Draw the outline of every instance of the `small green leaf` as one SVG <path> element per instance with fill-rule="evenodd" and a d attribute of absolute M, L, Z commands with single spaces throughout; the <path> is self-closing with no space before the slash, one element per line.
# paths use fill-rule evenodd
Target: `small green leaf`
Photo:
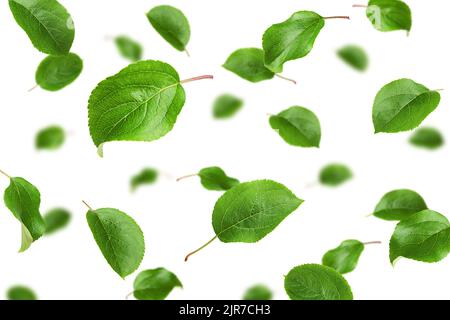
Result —
<path fill-rule="evenodd" d="M 83 62 L 79 56 L 73 53 L 69 53 L 68 55 L 58 56 L 48 56 L 39 64 L 35 77 L 36 82 L 42 89 L 50 91 L 57 91 L 62 89 L 76 80 L 81 73 L 83 68 Z"/>
<path fill-rule="evenodd" d="M 411 137 L 409 141 L 411 144 L 417 147 L 428 149 L 432 150 L 440 148 L 444 143 L 444 139 L 442 135 L 439 130 L 434 128 L 424 127 L 416 130 Z"/>
<path fill-rule="evenodd" d="M 225 172 L 219 167 L 208 167 L 202 169 L 198 174 L 201 180 L 201 184 L 205 189 L 210 190 L 221 191 L 228 190 L 240 183 L 237 179 L 227 176 Z"/>
<path fill-rule="evenodd" d="M 401 79 L 392 82 L 386 85 L 378 92 L 373 105 L 372 117 L 375 130 L 375 133 L 383 132 L 390 133 L 394 133 L 413 129 L 420 125 L 427 116 L 436 109 L 440 101 L 440 94 L 436 91 L 431 91 L 424 86 L 409 79 Z"/>
<path fill-rule="evenodd" d="M 406 30 L 408 33 L 411 29 L 412 23 L 411 11 L 407 4 L 398 0 L 370 0 L 365 13 L 375 29 L 385 32 L 399 30 Z"/>
<path fill-rule="evenodd" d="M 290 145 L 302 147 L 319 147 L 321 138 L 321 130 L 319 121 L 316 115 L 311 111 L 303 107 L 298 106 L 294 106 L 283 111 L 277 115 L 270 116 L 269 122 L 272 128 L 277 131 L 282 138 Z"/>
<path fill-rule="evenodd" d="M 175 274 L 171 272 L 164 268 L 158 268 L 151 270 L 146 270 L 139 273 L 134 282 L 134 297 L 139 300 L 164 300 L 170 293 L 173 289 L 177 287 L 182 288 L 182 284 Z"/>
<path fill-rule="evenodd" d="M 408 218 L 414 214 L 428 208 L 423 198 L 416 192 L 411 190 L 405 189 L 400 189 L 398 190 L 394 190 L 385 194 L 376 206 L 373 215 L 378 218 L 390 221 L 397 221 L 402 220 Z"/>
<path fill-rule="evenodd" d="M 64 55 L 69 53 L 73 42 L 75 33 L 73 21 L 66 9 L 56 0 L 9 0 L 9 6 L 16 21 L 19 25 L 27 34 L 32 43 L 36 49 L 44 53 L 54 55 Z"/>
<path fill-rule="evenodd" d="M 319 178 L 321 183 L 328 186 L 338 186 L 342 184 L 351 179 L 353 175 L 351 169 L 345 165 L 341 164 L 330 164 L 321 169 Z"/>
<path fill-rule="evenodd" d="M 152 184 L 155 183 L 158 177 L 158 172 L 156 169 L 150 168 L 146 168 L 134 176 L 132 177 L 131 182 L 130 181 L 132 191 L 136 190 L 139 186 L 144 185 Z"/>
<path fill-rule="evenodd" d="M 348 45 L 343 47 L 337 51 L 337 55 L 345 62 L 350 66 L 359 71 L 363 71 L 367 70 L 369 62 L 368 56 L 364 49 L 358 46 L 354 45 Z"/>
<path fill-rule="evenodd" d="M 123 278 L 137 270 L 144 256 L 145 248 L 144 237 L 142 231 L 136 222 L 128 215 L 116 209 L 104 208 L 105 209 L 89 210 L 86 215 L 87 221 L 92 232 L 96 242 L 105 258 L 113 270 Z"/>
<path fill-rule="evenodd" d="M 244 49 L 239 49 L 232 53 L 228 58 L 223 67 L 228 70 L 234 73 L 240 77 L 251 82 L 256 83 L 261 81 L 266 80 L 272 79 L 275 75 L 273 72 L 266 68 L 264 64 L 264 53 L 262 49 L 254 48 L 242 48 Z"/>
<path fill-rule="evenodd" d="M 353 295 L 350 287 L 344 277 L 339 273 L 330 267 L 314 264 L 307 264 L 295 267 L 294 267 L 285 278 L 285 282 L 284 283 L 286 292 L 291 300 L 353 300 Z"/>
<path fill-rule="evenodd" d="M 147 14 L 148 19 L 151 24 L 160 35 L 176 49 L 180 51 L 186 51 L 186 47 L 190 39 L 190 25 L 185 15 L 178 9 L 174 7 L 166 5 L 163 5 L 152 8 Z"/>
<path fill-rule="evenodd" d="M 261 301 L 266 300 L 271 300 L 273 295 L 272 291 L 265 285 L 261 284 L 259 284 L 249 288 L 245 293 L 243 299 L 244 300 L 257 300 Z"/>
<path fill-rule="evenodd" d="M 59 126 L 50 126 L 39 131 L 36 136 L 35 143 L 37 149 L 55 150 L 60 148 L 64 144 L 65 138 L 65 134 L 64 129 Z"/>
<path fill-rule="evenodd" d="M 346 240 L 341 243 L 338 247 L 327 252 L 325 254 L 322 259 L 322 264 L 326 266 L 330 267 L 342 274 L 348 273 L 352 271 L 356 268 L 358 261 L 364 249 L 364 244 L 357 240 Z"/>
<path fill-rule="evenodd" d="M 117 48 L 122 56 L 127 59 L 133 62 L 134 62 L 138 61 L 142 59 L 143 49 L 141 45 L 137 42 L 127 36 L 119 36 L 114 39 Z"/>
<path fill-rule="evenodd" d="M 4 201 L 6 206 L 21 223 L 22 227 L 22 244 L 19 251 L 22 252 L 28 249 L 32 243 L 41 237 L 45 231 L 45 223 L 39 211 L 40 203 L 40 194 L 38 189 L 30 183 L 24 179 L 19 177 L 10 178 L 10 184 L 4 193 Z"/>
<path fill-rule="evenodd" d="M 216 99 L 213 105 L 213 114 L 214 118 L 218 119 L 222 119 L 229 118 L 233 116 L 242 108 L 243 104 L 243 100 L 234 96 L 230 94 L 223 94 Z"/>
<path fill-rule="evenodd" d="M 29 288 L 25 286 L 19 285 L 12 287 L 8 289 L 7 294 L 7 299 L 10 300 L 38 300 L 37 296 L 32 289 Z"/>
<path fill-rule="evenodd" d="M 44 215 L 44 220 L 46 225 L 46 229 L 45 234 L 48 235 L 62 229 L 67 226 L 70 221 L 71 217 L 71 216 L 70 212 L 65 209 L 61 208 L 57 208 L 51 210 Z"/>
<path fill-rule="evenodd" d="M 390 241 L 390 250 L 389 255 L 391 263 L 394 263 L 397 259 L 401 257 L 429 263 L 437 262 L 445 258 L 450 253 L 450 224 L 446 217 L 432 210 L 424 210 L 413 215 L 407 219 L 400 221 L 397 225 Z"/>

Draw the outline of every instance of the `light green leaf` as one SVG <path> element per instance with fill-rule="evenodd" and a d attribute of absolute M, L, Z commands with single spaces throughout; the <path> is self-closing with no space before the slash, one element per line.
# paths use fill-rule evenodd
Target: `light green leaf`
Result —
<path fill-rule="evenodd" d="M 285 278 L 285 282 L 284 283 L 286 292 L 291 300 L 353 300 L 353 295 L 350 287 L 343 276 L 332 268 L 315 264 L 306 264 L 300 266 L 294 267 Z"/>
<path fill-rule="evenodd" d="M 170 293 L 173 289 L 177 287 L 182 288 L 182 284 L 175 274 L 164 268 L 159 268 L 151 270 L 146 270 L 139 273 L 134 282 L 134 297 L 139 300 L 164 300 Z"/>
<path fill-rule="evenodd" d="M 86 215 L 87 221 L 92 232 L 96 242 L 105 258 L 113 270 L 123 278 L 137 270 L 144 256 L 145 248 L 144 237 L 142 231 L 136 222 L 128 215 L 116 209 L 104 208 L 105 209 L 89 210 Z"/>
<path fill-rule="evenodd" d="M 83 68 L 83 62 L 79 56 L 73 53 L 69 53 L 68 55 L 58 56 L 48 56 L 39 65 L 35 76 L 36 82 L 42 89 L 50 91 L 57 91 L 67 86 L 76 80 L 81 73 Z"/>
<path fill-rule="evenodd" d="M 138 61 L 142 59 L 143 49 L 141 45 L 137 42 L 127 36 L 119 36 L 114 39 L 117 48 L 122 56 L 127 59 L 133 62 L 134 62 Z"/>
<path fill-rule="evenodd" d="M 251 82 L 256 83 L 261 81 L 266 80 L 272 79 L 275 75 L 273 72 L 266 68 L 264 64 L 264 53 L 262 49 L 254 48 L 242 48 L 244 49 L 239 49 L 232 53 L 222 67 L 234 73 L 240 77 Z"/>
<path fill-rule="evenodd" d="M 413 129 L 420 125 L 427 116 L 436 109 L 440 101 L 440 94 L 436 91 L 431 91 L 424 86 L 409 79 L 401 79 L 392 82 L 383 87 L 378 93 L 373 106 L 372 117 L 375 130 L 375 133 L 383 132 L 390 133 L 394 133 Z"/>
<path fill-rule="evenodd" d="M 152 8 L 147 14 L 148 19 L 151 24 L 160 35 L 176 49 L 180 51 L 186 51 L 186 47 L 190 39 L 190 26 L 188 21 L 184 14 L 178 9 L 174 7 L 166 5 L 163 5 Z"/>
<path fill-rule="evenodd" d="M 69 53 L 73 42 L 75 33 L 73 21 L 66 9 L 56 0 L 9 0 L 9 6 L 16 21 L 19 25 L 27 34 L 35 48 L 43 53 L 55 55 L 64 55 Z"/>
<path fill-rule="evenodd" d="M 355 45 L 348 45 L 343 47 L 337 51 L 337 55 L 345 62 L 350 66 L 359 71 L 363 71 L 367 70 L 369 62 L 368 56 L 364 49 L 359 46 Z"/>
<path fill-rule="evenodd" d="M 40 194 L 38 189 L 30 183 L 24 179 L 19 177 L 10 178 L 10 186 L 5 190 L 4 197 L 4 201 L 6 206 L 21 223 L 22 229 L 22 244 L 19 251 L 22 252 L 28 249 L 32 243 L 41 237 L 45 231 L 45 223 L 39 211 L 40 203 Z"/>
<path fill-rule="evenodd" d="M 385 32 L 399 30 L 406 30 L 408 33 L 411 29 L 412 23 L 411 11 L 407 4 L 401 1 L 395 0 L 370 0 L 365 13 L 375 29 Z"/>
<path fill-rule="evenodd" d="M 219 167 L 208 167 L 200 170 L 200 172 L 196 174 L 192 174 L 181 177 L 176 180 L 179 181 L 190 177 L 199 176 L 201 183 L 204 188 L 208 190 L 219 191 L 223 191 L 228 190 L 240 183 L 237 179 L 230 177 Z"/>
<path fill-rule="evenodd" d="M 156 169 L 150 168 L 146 168 L 142 170 L 139 173 L 132 177 L 131 182 L 131 187 L 132 191 L 136 190 L 139 186 L 144 185 L 152 184 L 155 183 L 158 177 L 158 172 Z"/>
<path fill-rule="evenodd" d="M 234 96 L 230 94 L 223 94 L 218 97 L 215 101 L 213 105 L 213 114 L 214 118 L 218 119 L 222 119 L 229 118 L 233 116 L 242 108 L 243 104 L 243 100 Z"/>
<path fill-rule="evenodd" d="M 319 178 L 321 183 L 328 186 L 338 186 L 342 184 L 351 179 L 353 175 L 351 169 L 345 165 L 341 164 L 329 164 L 323 168 L 320 172 Z"/>
<path fill-rule="evenodd" d="M 34 292 L 33 290 L 28 287 L 20 285 L 19 285 L 9 288 L 6 295 L 8 300 L 38 300 L 37 296 Z"/>
<path fill-rule="evenodd" d="M 65 140 L 65 134 L 64 129 L 59 126 L 50 126 L 39 131 L 36 136 L 35 143 L 37 149 L 55 150 L 60 148 L 64 144 Z"/>
<path fill-rule="evenodd" d="M 273 295 L 272 291 L 265 285 L 261 284 L 259 284 L 251 287 L 246 291 L 244 295 L 243 300 L 257 300 L 262 301 L 267 300 L 271 300 Z"/>
<path fill-rule="evenodd" d="M 423 198 L 416 192 L 412 190 L 404 189 L 400 189 L 398 190 L 394 190 L 385 194 L 376 206 L 373 215 L 378 218 L 390 221 L 402 220 L 408 218 L 414 214 L 428 208 Z"/>
<path fill-rule="evenodd" d="M 316 115 L 311 111 L 303 107 L 297 106 L 293 106 L 283 111 L 277 115 L 270 116 L 269 122 L 272 128 L 277 131 L 282 138 L 290 145 L 302 147 L 319 147 L 321 138 L 321 130 L 319 121 Z"/>
<path fill-rule="evenodd" d="M 322 264 L 326 266 L 330 267 L 334 269 L 338 272 L 342 274 L 348 273 L 352 271 L 356 268 L 358 261 L 364 249 L 364 244 L 357 240 L 345 240 L 336 248 L 326 252 L 322 259 Z"/>
<path fill-rule="evenodd" d="M 48 235 L 60 230 L 66 227 L 70 221 L 71 217 L 71 215 L 69 211 L 65 209 L 61 208 L 56 208 L 47 212 L 44 216 L 44 220 L 46 225 L 46 229 L 45 234 Z"/>
<path fill-rule="evenodd" d="M 409 141 L 411 144 L 417 147 L 428 149 L 432 150 L 440 148 L 444 143 L 444 139 L 440 131 L 434 128 L 427 127 L 423 127 L 416 130 L 410 138 Z"/>
<path fill-rule="evenodd" d="M 397 259 L 401 257 L 429 263 L 437 262 L 445 258 L 450 253 L 450 224 L 446 217 L 432 210 L 424 210 L 413 215 L 407 219 L 400 221 L 397 225 L 390 241 L 390 250 L 389 255 L 391 263 L 394 263 Z"/>

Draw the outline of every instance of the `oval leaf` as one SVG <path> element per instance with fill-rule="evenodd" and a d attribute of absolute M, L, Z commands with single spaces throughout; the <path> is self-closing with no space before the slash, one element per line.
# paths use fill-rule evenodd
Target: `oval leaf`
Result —
<path fill-rule="evenodd" d="M 166 5 L 158 6 L 150 10 L 147 14 L 148 19 L 151 24 L 160 35 L 176 49 L 180 51 L 185 51 L 190 38 L 190 28 L 188 20 L 180 10 L 174 7 Z"/>
<path fill-rule="evenodd" d="M 37 149 L 54 150 L 58 149 L 64 144 L 65 138 L 65 134 L 64 129 L 58 126 L 51 126 L 46 128 L 39 131 L 36 136 L 35 144 Z"/>
<path fill-rule="evenodd" d="M 237 179 L 227 176 L 225 172 L 219 167 L 209 167 L 201 169 L 198 174 L 201 180 L 202 185 L 206 190 L 221 191 L 228 190 L 240 183 Z"/>
<path fill-rule="evenodd" d="M 141 60 L 142 58 L 143 49 L 141 45 L 137 42 L 130 38 L 126 36 L 119 36 L 114 39 L 115 41 L 116 46 L 122 56 L 127 59 L 133 62 L 135 62 Z"/>
<path fill-rule="evenodd" d="M 315 41 L 325 23 L 324 18 L 314 12 L 308 11 L 300 11 L 295 13 L 287 20 L 281 23 L 273 25 L 264 33 L 263 38 L 264 60 L 267 68 L 276 73 L 281 73 L 285 62 L 301 58 L 307 55 L 312 49 Z"/>
<path fill-rule="evenodd" d="M 144 237 L 142 231 L 135 221 L 128 215 L 116 209 L 104 208 L 105 209 L 89 210 L 86 215 L 87 221 L 92 232 L 96 242 L 105 258 L 113 270 L 123 278 L 132 273 L 138 268 L 144 256 L 145 248 Z"/>
<path fill-rule="evenodd" d="M 272 128 L 278 131 L 279 135 L 290 145 L 302 147 L 319 147 L 321 138 L 321 130 L 319 120 L 313 112 L 303 107 L 295 106 L 281 112 L 275 116 L 270 117 L 269 122 Z"/>
<path fill-rule="evenodd" d="M 50 91 L 57 91 L 67 86 L 76 80 L 81 73 L 83 68 L 83 62 L 79 56 L 71 52 L 70 54 L 62 56 L 48 56 L 39 65 L 35 76 L 36 82 L 42 89 Z"/>
<path fill-rule="evenodd" d="M 319 176 L 320 182 L 325 185 L 330 186 L 338 186 L 342 184 L 352 178 L 352 171 L 346 165 L 340 164 L 330 164 L 322 168 Z"/>
<path fill-rule="evenodd" d="M 25 286 L 19 285 L 18 286 L 14 286 L 7 290 L 7 299 L 10 300 L 36 300 L 38 299 L 36 294 L 35 294 L 33 290 Z"/>
<path fill-rule="evenodd" d="M 266 300 L 271 300 L 273 295 L 271 290 L 265 285 L 261 284 L 259 284 L 250 288 L 246 291 L 244 295 L 243 300 L 257 300 L 261 301 Z"/>
<path fill-rule="evenodd" d="M 378 93 L 375 99 L 373 107 L 372 116 L 375 133 L 383 132 L 388 133 L 394 133 L 413 129 L 420 125 L 427 116 L 436 109 L 440 101 L 440 94 L 436 91 L 431 91 L 424 86 L 409 79 L 401 79 L 392 82 L 383 87 Z"/>
<path fill-rule="evenodd" d="M 398 190 L 394 190 L 385 194 L 376 206 L 373 215 L 378 218 L 391 221 L 402 220 L 408 218 L 414 214 L 428 208 L 423 198 L 416 192 L 412 190 L 404 189 L 400 189 Z"/>
<path fill-rule="evenodd" d="M 444 139 L 442 135 L 438 129 L 425 127 L 424 128 L 420 128 L 415 131 L 411 137 L 409 141 L 414 146 L 431 150 L 437 149 L 441 147 L 444 143 Z"/>
<path fill-rule="evenodd" d="M 356 268 L 358 261 L 364 249 L 364 244 L 357 240 L 346 240 L 341 243 L 338 247 L 327 252 L 325 254 L 322 259 L 322 264 L 326 266 L 330 267 L 334 269 L 338 272 L 342 274 L 348 273 L 352 271 Z"/>
<path fill-rule="evenodd" d="M 136 175 L 132 177 L 131 182 L 131 187 L 132 191 L 136 190 L 139 186 L 144 185 L 152 184 L 155 183 L 158 177 L 158 171 L 152 168 L 145 168 L 140 172 Z"/>
<path fill-rule="evenodd" d="M 242 48 L 244 49 L 239 49 L 232 53 L 228 58 L 223 67 L 228 70 L 234 73 L 240 77 L 251 82 L 256 83 L 261 81 L 266 80 L 272 79 L 275 75 L 273 72 L 266 68 L 264 64 L 264 53 L 262 49 L 254 48 Z"/>
<path fill-rule="evenodd" d="M 214 118 L 218 119 L 222 119 L 229 118 L 233 116 L 242 108 L 243 104 L 243 100 L 234 96 L 230 94 L 223 94 L 216 99 L 213 105 L 213 114 Z"/>
<path fill-rule="evenodd" d="M 412 23 L 411 11 L 407 4 L 398 0 L 370 0 L 365 13 L 375 29 L 385 32 L 399 30 L 406 30 L 408 33 L 411 29 Z"/>
<path fill-rule="evenodd" d="M 364 49 L 358 46 L 354 45 L 348 45 L 343 47 L 337 51 L 337 55 L 345 62 L 350 66 L 359 71 L 364 71 L 368 68 L 369 60 L 368 56 Z"/>
<path fill-rule="evenodd" d="M 314 264 L 305 264 L 292 269 L 285 278 L 285 282 L 284 283 L 286 292 L 291 300 L 353 300 L 353 295 L 351 289 L 344 277 L 339 273 L 333 269 L 325 266 Z"/>
<path fill-rule="evenodd" d="M 74 39 L 75 32 L 72 18 L 64 7 L 57 0 L 9 0 L 9 6 L 16 21 L 19 25 L 27 34 L 35 48 L 44 53 L 55 55 L 64 55 L 69 53 Z"/>
<path fill-rule="evenodd" d="M 409 218 L 401 221 L 398 223 L 390 241 L 390 250 L 389 255 L 391 263 L 394 263 L 397 259 L 401 257 L 429 263 L 437 262 L 445 258 L 450 253 L 450 224 L 446 217 L 432 210 L 424 210 L 413 215 Z"/>
<path fill-rule="evenodd" d="M 139 273 L 134 282 L 134 297 L 139 300 L 164 300 L 170 293 L 174 288 L 178 287 L 183 288 L 182 284 L 175 274 L 171 272 L 164 268 L 158 268 L 151 270 L 146 270 Z"/>
<path fill-rule="evenodd" d="M 61 208 L 57 208 L 51 210 L 44 215 L 44 220 L 46 225 L 46 229 L 45 234 L 48 235 L 53 233 L 66 227 L 69 222 L 70 222 L 71 216 L 70 212 L 65 209 Z"/>

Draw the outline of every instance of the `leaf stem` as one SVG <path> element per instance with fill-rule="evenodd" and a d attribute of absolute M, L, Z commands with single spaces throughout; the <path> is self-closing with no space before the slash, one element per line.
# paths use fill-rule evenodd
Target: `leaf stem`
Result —
<path fill-rule="evenodd" d="M 34 90 L 38 87 L 38 84 L 36 84 L 27 91 L 30 92 Z"/>
<path fill-rule="evenodd" d="M 184 260 L 186 262 L 188 261 L 189 257 L 205 248 L 206 247 L 214 241 L 217 237 L 217 235 L 215 236 L 205 244 L 199 248 L 193 251 L 186 256 Z"/>
<path fill-rule="evenodd" d="M 191 57 L 190 53 L 187 49 L 186 47 L 184 51 L 188 57 Z"/>
<path fill-rule="evenodd" d="M 94 211 L 92 208 L 86 201 L 82 200 L 82 202 L 90 211 Z"/>
<path fill-rule="evenodd" d="M 11 179 L 11 176 L 7 174 L 7 173 L 0 169 L 0 173 L 4 175 L 6 177 L 10 179 Z"/>
<path fill-rule="evenodd" d="M 351 6 L 354 8 L 367 8 L 367 5 L 359 4 L 355 4 Z"/>
<path fill-rule="evenodd" d="M 329 17 L 322 17 L 325 19 L 345 19 L 350 20 L 350 17 L 348 16 L 331 16 Z"/>
<path fill-rule="evenodd" d="M 383 244 L 382 243 L 381 241 L 372 241 L 363 243 L 365 245 L 379 244 Z"/>
<path fill-rule="evenodd" d="M 275 74 L 275 76 L 279 78 L 293 83 L 293 84 L 297 84 L 297 82 L 293 79 L 288 78 L 283 76 L 279 74 Z"/>
<path fill-rule="evenodd" d="M 134 294 L 134 291 L 133 291 L 129 293 L 125 296 L 125 299 L 128 300 L 130 296 Z"/>
<path fill-rule="evenodd" d="M 191 174 L 180 177 L 175 180 L 178 182 L 184 179 L 196 176 L 198 176 L 198 173 L 194 174 Z"/>
<path fill-rule="evenodd" d="M 213 75 L 202 75 L 204 76 L 200 76 L 187 79 L 180 81 L 180 83 L 184 84 L 190 82 L 206 79 L 214 79 Z"/>

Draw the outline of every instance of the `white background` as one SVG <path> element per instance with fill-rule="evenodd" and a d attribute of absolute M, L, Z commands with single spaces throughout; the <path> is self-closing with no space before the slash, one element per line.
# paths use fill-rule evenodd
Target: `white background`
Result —
<path fill-rule="evenodd" d="M 169 299 L 240 299 L 246 288 L 256 283 L 265 283 L 274 290 L 276 299 L 286 299 L 282 277 L 294 266 L 305 263 L 320 263 L 323 253 L 347 239 L 366 241 L 381 240 L 384 244 L 367 247 L 356 270 L 346 276 L 357 299 L 450 299 L 450 258 L 432 265 L 403 259 L 393 269 L 388 260 L 388 241 L 396 224 L 366 217 L 383 194 L 395 188 L 411 188 L 422 195 L 431 209 L 449 215 L 449 147 L 433 152 L 413 148 L 407 142 L 410 133 L 374 135 L 371 114 L 372 99 L 383 84 L 406 76 L 433 89 L 449 88 L 448 38 L 445 32 L 450 3 L 443 0 L 407 0 L 413 12 L 413 28 L 409 37 L 403 32 L 381 33 L 373 29 L 362 9 L 353 9 L 354 0 L 308 0 L 249 1 L 173 0 L 163 2 L 181 8 L 191 23 L 190 58 L 174 49 L 155 33 L 144 14 L 160 2 L 147 0 L 119 1 L 101 0 L 79 1 L 60 0 L 75 20 L 76 35 L 72 51 L 84 58 L 85 68 L 78 80 L 64 90 L 52 93 L 38 89 L 27 92 L 34 84 L 34 70 L 45 56 L 33 48 L 25 33 L 16 24 L 5 0 L 0 3 L 0 76 L 1 92 L 0 115 L 0 168 L 12 175 L 26 178 L 41 190 L 43 212 L 56 206 L 65 206 L 73 212 L 73 218 L 67 230 L 39 240 L 25 253 L 17 254 L 20 243 L 20 225 L 4 205 L 0 203 L 0 297 L 10 285 L 19 284 L 31 286 L 41 299 L 122 299 L 131 291 L 135 273 L 124 281 L 109 267 L 95 243 L 85 219 L 86 208 L 81 204 L 82 198 L 96 208 L 113 206 L 136 218 L 145 234 L 147 250 L 139 271 L 162 266 L 176 273 L 184 284 L 184 290 L 174 290 Z M 147 143 L 106 143 L 104 159 L 98 157 L 87 127 L 87 100 L 97 83 L 127 66 L 109 38 L 120 34 L 128 34 L 145 45 L 145 58 L 162 60 L 173 65 L 183 78 L 213 73 L 215 80 L 186 84 L 187 101 L 173 131 L 158 141 Z M 211 212 L 220 193 L 203 190 L 197 178 L 177 184 L 173 178 L 214 165 L 222 166 L 230 175 L 245 181 L 267 178 L 283 183 L 306 202 L 258 244 L 224 244 L 217 241 L 184 264 L 184 255 L 212 238 Z M 244 81 L 221 67 L 230 53 L 241 47 L 260 47 L 262 34 L 271 24 L 283 21 L 298 10 L 313 10 L 324 16 L 349 14 L 353 20 L 328 20 L 309 57 L 286 64 L 284 75 L 298 80 L 298 86 L 278 79 L 255 84 Z M 317 114 L 322 124 L 322 140 L 320 150 L 290 147 L 268 125 L 267 113 L 275 113 L 294 105 L 306 106 Z M 338 190 L 309 185 L 317 180 L 317 173 L 323 165 L 335 161 L 346 163 L 353 169 L 356 178 Z M 53 153 L 38 152 L 33 148 L 36 130 L 51 124 L 62 124 L 69 132 L 68 142 L 61 150 Z M 211 115 L 211 104 L 215 97 L 226 91 L 245 99 L 245 108 L 230 121 L 214 121 Z M 349 43 L 361 44 L 371 56 L 370 69 L 364 75 L 352 70 L 336 57 L 335 50 Z M 153 166 L 166 173 L 157 184 L 129 194 L 129 178 L 145 166 Z M 424 121 L 448 134 L 448 91 L 443 91 L 441 105 Z M 0 177 L 0 192 L 8 186 L 8 179 Z"/>

